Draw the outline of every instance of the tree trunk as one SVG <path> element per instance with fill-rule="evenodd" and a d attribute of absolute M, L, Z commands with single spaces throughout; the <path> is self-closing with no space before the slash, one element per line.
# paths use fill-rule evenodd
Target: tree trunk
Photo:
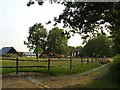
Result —
<path fill-rule="evenodd" d="M 36 62 L 38 62 L 38 56 L 39 58 L 38 53 L 38 45 L 36 45 L 36 58 L 37 58 Z"/>
<path fill-rule="evenodd" d="M 36 62 L 38 62 L 38 56 L 39 58 L 38 53 L 36 53 L 36 60 L 37 58 Z"/>

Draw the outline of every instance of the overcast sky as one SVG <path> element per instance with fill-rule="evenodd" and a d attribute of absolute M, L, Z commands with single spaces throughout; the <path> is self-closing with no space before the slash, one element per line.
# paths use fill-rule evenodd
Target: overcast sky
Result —
<path fill-rule="evenodd" d="M 49 30 L 54 27 L 51 25 L 46 25 L 45 23 L 50 20 L 52 20 L 54 16 L 58 16 L 62 11 L 64 8 L 65 7 L 58 4 L 51 4 L 47 2 L 43 6 L 39 6 L 36 2 L 36 4 L 29 7 L 28 8 L 26 4 L 27 4 L 29 0 L 0 0 L 0 42 L 0 50 L 3 47 L 13 47 L 18 51 L 28 51 L 29 49 L 27 47 L 23 42 L 27 40 L 29 27 L 35 24 L 36 23 L 42 23 L 48 31 Z M 80 46 L 82 42 L 79 35 L 76 34 L 76 35 L 69 40 L 68 45 L 73 46 Z M 57 26 L 61 28 L 62 28 L 62 25 Z"/>

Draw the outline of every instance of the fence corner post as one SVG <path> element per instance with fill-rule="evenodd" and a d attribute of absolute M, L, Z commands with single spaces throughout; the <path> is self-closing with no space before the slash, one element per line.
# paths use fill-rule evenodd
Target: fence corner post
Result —
<path fill-rule="evenodd" d="M 16 59 L 16 74 L 18 74 L 18 56 Z"/>

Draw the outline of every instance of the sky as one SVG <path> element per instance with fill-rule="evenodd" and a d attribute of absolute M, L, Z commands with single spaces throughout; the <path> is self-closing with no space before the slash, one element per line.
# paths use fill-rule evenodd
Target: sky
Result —
<path fill-rule="evenodd" d="M 46 2 L 43 6 L 39 6 L 37 3 L 37 2 L 33 5 L 29 7 L 28 8 L 26 4 L 27 4 L 29 0 L 0 0 L 0 50 L 3 47 L 13 47 L 18 51 L 25 51 L 23 52 L 29 51 L 29 50 L 26 45 L 24 45 L 23 41 L 27 41 L 28 34 L 29 28 L 30 27 L 36 23 L 41 23 L 48 29 L 46 30 L 51 30 L 53 28 L 52 24 L 48 25 L 46 25 L 46 22 L 53 19 L 53 17 L 58 16 L 63 11 L 64 7 L 64 6 L 57 4 L 51 4 L 48 2 Z M 80 35 L 76 34 L 75 36 L 68 40 L 68 45 L 71 46 L 80 46 L 82 42 Z M 58 25 L 59 28 L 62 28 L 62 25 Z"/>

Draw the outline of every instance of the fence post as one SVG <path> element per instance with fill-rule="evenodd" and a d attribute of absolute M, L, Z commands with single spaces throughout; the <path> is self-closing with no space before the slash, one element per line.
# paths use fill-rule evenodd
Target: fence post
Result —
<path fill-rule="evenodd" d="M 18 74 L 18 56 L 16 59 L 16 74 Z"/>
<path fill-rule="evenodd" d="M 48 73 L 50 70 L 50 57 L 48 60 Z"/>
<path fill-rule="evenodd" d="M 95 62 L 97 62 L 97 57 L 95 57 Z"/>
<path fill-rule="evenodd" d="M 81 65 L 83 65 L 83 58 L 81 58 Z"/>
<path fill-rule="evenodd" d="M 70 57 L 70 71 L 72 68 L 72 57 Z"/>
<path fill-rule="evenodd" d="M 93 57 L 91 58 L 92 60 L 91 59 L 92 63 L 93 63 Z"/>
<path fill-rule="evenodd" d="M 87 58 L 87 64 L 89 64 L 89 58 Z"/>

